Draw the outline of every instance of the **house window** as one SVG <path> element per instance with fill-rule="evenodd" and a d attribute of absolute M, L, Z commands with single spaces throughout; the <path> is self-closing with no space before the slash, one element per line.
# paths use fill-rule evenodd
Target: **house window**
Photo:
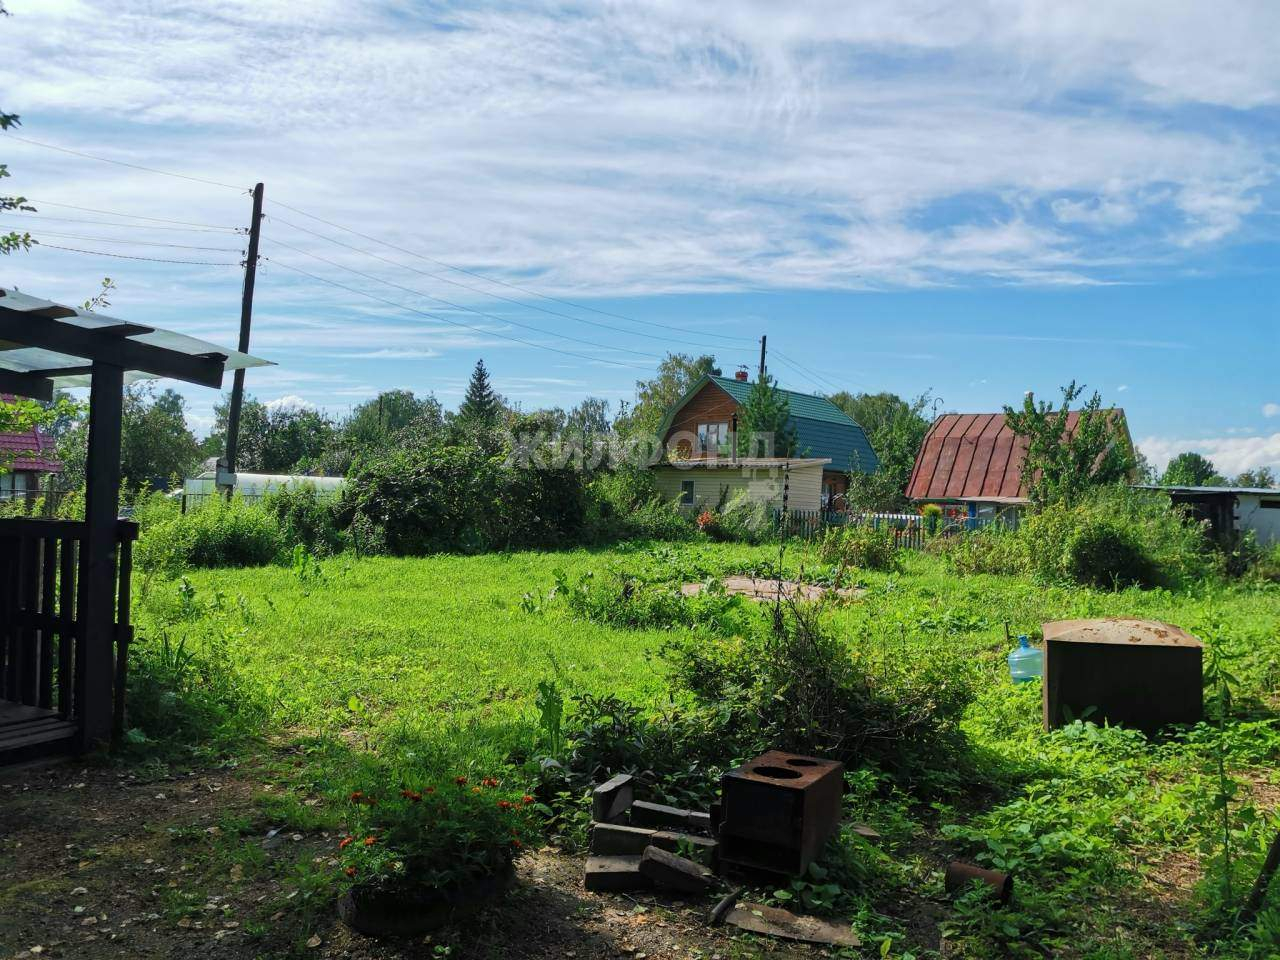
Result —
<path fill-rule="evenodd" d="M 694 505 L 694 480 L 682 480 L 680 486 L 681 493 L 680 498 L 680 504 L 683 506 L 690 506 Z"/>
<path fill-rule="evenodd" d="M 1260 500 L 1260 508 L 1273 509 L 1280 509 L 1280 500 Z"/>
<path fill-rule="evenodd" d="M 26 491 L 28 487 L 28 476 L 26 472 L 9 472 L 0 475 L 0 498 L 9 498 Z"/>
<path fill-rule="evenodd" d="M 711 423 L 699 423 L 697 428 L 700 450 L 704 452 L 718 452 L 721 448 L 729 443 L 729 424 L 725 422 L 715 422 Z"/>

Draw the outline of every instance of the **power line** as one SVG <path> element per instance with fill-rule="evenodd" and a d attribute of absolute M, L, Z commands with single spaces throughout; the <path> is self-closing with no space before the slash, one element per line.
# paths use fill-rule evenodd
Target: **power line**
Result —
<path fill-rule="evenodd" d="M 491 283 L 517 290 L 530 296 L 625 321 L 669 330 L 690 336 L 707 337 L 735 342 L 754 342 L 754 338 L 738 337 L 694 331 L 672 325 L 638 319 L 602 310 L 583 304 L 544 294 L 523 286 L 451 264 L 363 233 L 343 225 L 311 214 L 291 205 L 275 200 L 274 204 L 326 225 L 445 268 Z M 582 318 L 544 310 L 545 312 L 586 323 L 593 323 Z M 339 242 L 320 234 L 313 234 L 333 242 Z M 532 305 L 513 301 L 537 309 L 543 309 Z M 311 232 L 282 220 L 288 225 Z"/>
<path fill-rule="evenodd" d="M 268 262 L 315 280 L 388 305 L 400 310 L 408 311 L 435 320 L 467 329 L 485 336 L 491 336 L 528 346 L 590 361 L 604 363 L 631 369 L 643 368 L 638 364 L 632 364 L 583 354 L 529 341 L 468 324 L 414 308 L 399 303 L 327 278 L 321 277 L 286 263 L 270 258 L 263 258 Z"/>
<path fill-rule="evenodd" d="M 440 274 L 422 270 L 379 255 L 278 217 L 269 215 L 268 219 L 360 254 L 425 277 L 435 279 L 479 294 L 488 298 L 503 301 L 523 308 L 532 309 L 556 317 L 594 326 L 615 333 L 646 338 L 665 343 L 673 343 L 688 346 L 687 342 L 647 333 L 622 329 L 612 325 L 577 317 L 481 289 L 449 278 Z M 410 251 L 405 250 L 408 255 L 418 256 Z M 422 257 L 429 262 L 435 262 L 430 258 Z M 697 335 L 690 330 L 691 335 Z"/>
<path fill-rule="evenodd" d="M 622 347 L 618 347 L 557 333 L 517 321 L 465 307 L 399 284 L 355 269 L 312 253 L 282 241 L 273 239 L 270 242 L 283 246 L 295 252 L 369 280 L 395 288 L 411 294 L 433 300 L 453 308 L 465 310 L 501 323 L 519 326 L 534 332 L 567 340 L 600 349 L 631 353 L 646 359 L 658 361 L 659 357 Z"/>
<path fill-rule="evenodd" d="M 53 249 L 90 255 L 140 261 L 172 264 L 214 266 L 241 266 L 240 262 L 218 262 L 183 260 L 157 258 L 129 255 L 44 243 L 33 239 L 33 245 L 48 249 Z"/>
<path fill-rule="evenodd" d="M 88 236 L 50 231 L 41 231 L 41 236 L 51 236 L 63 238 L 97 242 L 118 243 L 164 247 L 180 249 L 207 251 L 235 254 L 241 252 L 225 248 L 195 245 L 175 244 L 155 241 L 137 240 L 114 237 L 104 237 Z"/>
<path fill-rule="evenodd" d="M 837 392 L 841 389 L 835 382 L 821 375 L 816 371 L 785 355 L 775 349 L 774 354 L 785 362 L 805 375 L 816 385 L 825 385 L 824 389 L 830 389 Z"/>
<path fill-rule="evenodd" d="M 824 388 L 812 377 L 775 350 L 773 353 L 775 359 L 780 361 L 810 384 L 815 389 L 815 393 L 820 393 L 824 392 Z"/>
<path fill-rule="evenodd" d="M 23 137 L 12 133 L 7 133 L 6 138 L 82 158 L 129 168 L 188 181 L 227 188 L 243 193 L 246 188 L 208 179 L 171 172 L 146 166 L 104 157 Z"/>
<path fill-rule="evenodd" d="M 63 223 L 72 223 L 86 225 L 107 226 L 117 228 L 125 228 L 187 232 L 195 232 L 240 233 L 241 229 L 226 227 L 182 227 L 76 218 L 64 217 L 32 212 L 25 212 L 20 215 L 41 221 L 53 221 Z"/>
<path fill-rule="evenodd" d="M 113 211 L 87 207 L 52 201 L 28 198 L 28 202 L 98 214 L 144 220 L 160 223 L 197 227 L 214 230 L 229 230 L 235 232 L 241 232 L 241 228 L 230 227 L 206 224 Z"/>

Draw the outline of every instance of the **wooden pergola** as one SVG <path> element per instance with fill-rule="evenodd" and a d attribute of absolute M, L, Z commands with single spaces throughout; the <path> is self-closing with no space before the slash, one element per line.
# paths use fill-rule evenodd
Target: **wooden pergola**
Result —
<path fill-rule="evenodd" d="M 122 730 L 130 625 L 131 545 L 137 525 L 118 518 L 123 389 L 127 381 L 151 377 L 171 378 L 219 389 L 225 371 L 266 364 L 254 357 L 181 334 L 114 319 L 0 288 L 0 393 L 51 401 L 56 387 L 89 386 L 89 419 L 84 520 L 77 521 L 27 518 L 0 519 L 0 764 L 58 753 L 84 751 L 106 743 Z"/>

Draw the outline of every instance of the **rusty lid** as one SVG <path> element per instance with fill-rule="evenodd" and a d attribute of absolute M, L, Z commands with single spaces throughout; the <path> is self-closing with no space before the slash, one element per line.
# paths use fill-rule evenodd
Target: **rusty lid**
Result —
<path fill-rule="evenodd" d="M 842 771 L 843 765 L 837 761 L 799 755 L 782 751 L 769 751 L 728 772 L 726 776 L 735 777 L 773 785 L 803 789 L 834 770 Z"/>
<path fill-rule="evenodd" d="M 1120 618 L 1106 618 L 1053 621 L 1043 624 L 1043 633 L 1045 641 L 1077 642 L 1134 646 L 1138 645 L 1192 648 L 1202 648 L 1201 641 L 1178 626 L 1158 621 Z"/>

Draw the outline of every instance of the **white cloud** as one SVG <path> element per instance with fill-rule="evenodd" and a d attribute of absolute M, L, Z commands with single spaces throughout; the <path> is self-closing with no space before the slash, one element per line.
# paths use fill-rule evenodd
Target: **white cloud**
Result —
<path fill-rule="evenodd" d="M 301 396 L 294 394 L 289 394 L 266 402 L 264 406 L 270 410 L 300 410 L 315 409 L 316 405 Z"/>
<path fill-rule="evenodd" d="M 1129 384 L 1122 384 L 1116 387 L 1117 392 L 1126 392 L 1129 388 Z"/>
<path fill-rule="evenodd" d="M 267 182 L 267 256 L 307 265 L 271 237 L 443 294 L 438 267 L 383 249 L 402 269 L 347 253 L 285 226 L 283 220 L 335 232 L 272 205 L 278 198 L 403 246 L 568 295 L 801 287 L 923 286 L 970 278 L 1041 284 L 1081 284 L 1238 234 L 1276 178 L 1274 140 L 1242 113 L 1280 103 L 1280 67 L 1270 48 L 1280 26 L 1280 4 L 1241 1 L 1227 17 L 1193 1 L 1080 6 L 1049 3 L 829 2 L 780 8 L 771 2 L 559 3 L 465 7 L 189 0 L 174 11 L 145 0 L 29 4 L 6 23 L 0 87 L 25 116 L 24 135 L 232 184 Z M 95 206 L 107 195 L 120 209 L 236 224 L 247 219 L 243 197 L 214 188 L 53 154 L 9 140 L 16 186 L 31 196 Z M 974 194 L 995 197 L 1006 211 L 938 220 L 938 207 Z M 1140 234 L 1105 257 L 1091 244 L 1120 227 Z M 1187 120 L 1185 106 L 1217 111 L 1211 124 Z M 353 297 L 311 283 L 305 288 L 346 301 Z"/>
<path fill-rule="evenodd" d="M 1280 432 L 1269 435 L 1215 437 L 1195 439 L 1182 439 L 1151 436 L 1138 441 L 1138 447 L 1158 470 L 1163 470 L 1170 460 L 1180 453 L 1188 451 L 1198 452 L 1210 459 L 1221 474 L 1232 476 L 1246 470 L 1265 466 L 1280 471 Z"/>
<path fill-rule="evenodd" d="M 1262 410 L 1263 416 L 1269 418 L 1280 416 L 1280 403 L 1271 402 L 1263 403 Z"/>

